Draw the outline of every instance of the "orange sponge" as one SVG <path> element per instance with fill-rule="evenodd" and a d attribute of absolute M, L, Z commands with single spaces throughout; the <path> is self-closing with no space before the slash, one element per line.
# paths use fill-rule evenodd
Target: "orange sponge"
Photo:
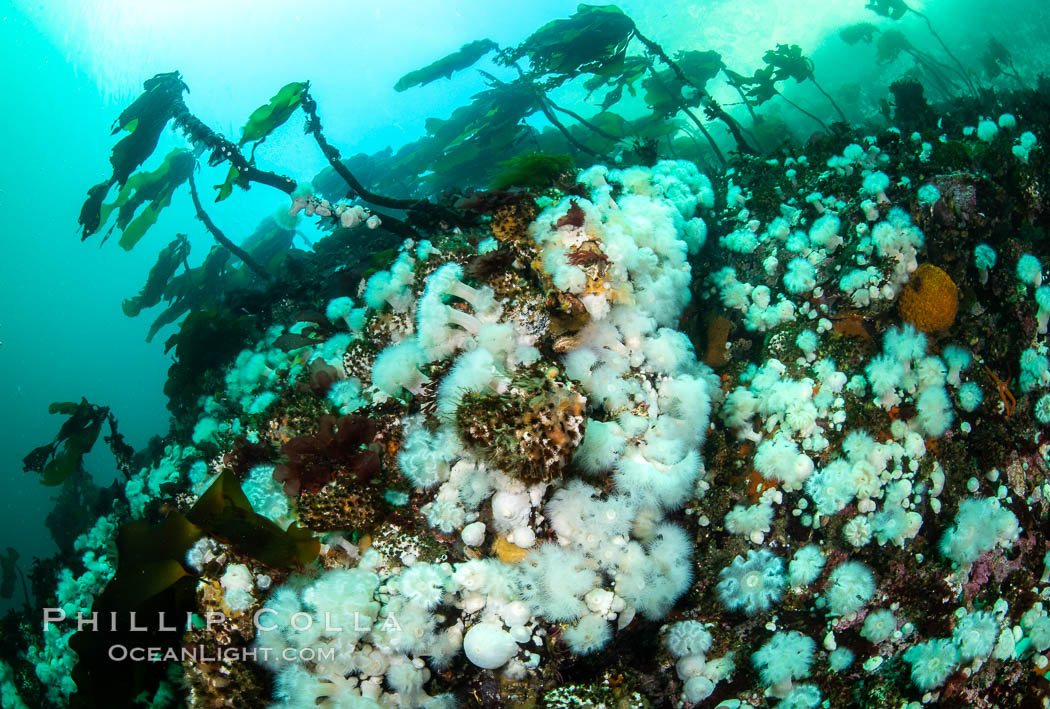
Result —
<path fill-rule="evenodd" d="M 944 330 L 951 326 L 956 316 L 958 305 L 958 289 L 948 274 L 939 268 L 930 264 L 923 264 L 918 267 L 902 290 L 898 305 L 901 318 L 923 332 L 934 332 Z"/>

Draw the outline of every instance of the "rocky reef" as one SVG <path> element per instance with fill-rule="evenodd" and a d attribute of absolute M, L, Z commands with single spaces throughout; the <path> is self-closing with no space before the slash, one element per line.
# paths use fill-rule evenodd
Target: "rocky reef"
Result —
<path fill-rule="evenodd" d="M 521 159 L 500 189 L 470 191 L 442 204 L 387 200 L 406 222 L 235 161 L 237 147 L 190 120 L 174 75 L 150 80 L 179 126 L 232 162 L 228 188 L 247 179 L 289 189 L 282 221 L 261 242 L 287 240 L 295 220 L 311 220 L 332 232 L 308 255 L 285 256 L 281 278 L 254 249 L 236 256 L 264 282 L 251 319 L 206 313 L 178 289 L 175 316 L 190 311 L 173 343 L 183 349 L 169 376 L 176 425 L 161 445 L 139 455 L 93 527 L 77 538 L 61 569 L 39 567 L 33 585 L 50 610 L 43 633 L 10 615 L 4 632 L 20 638 L 0 664 L 4 706 L 142 703 L 149 706 L 399 707 L 909 707 L 1034 707 L 1050 703 L 1050 545 L 1047 541 L 1050 386 L 1047 163 L 1050 86 L 927 105 L 921 85 L 896 83 L 894 120 L 880 128 L 847 126 L 762 154 L 740 148 L 719 171 L 679 158 L 639 163 Z M 69 431 L 33 461 L 56 478 L 77 467 L 53 464 L 74 441 L 77 466 L 110 412 L 85 402 L 62 409 L 94 433 L 86 444 Z M 288 85 L 255 120 L 263 137 L 301 104 L 322 150 L 326 145 L 307 84 Z M 76 614 L 133 612 L 148 626 L 77 627 Z M 612 40 L 628 31 L 612 12 L 600 21 Z M 479 43 L 445 59 L 456 65 L 492 48 Z M 148 284 L 132 309 L 161 298 Z M 160 261 L 186 259 L 177 240 Z M 366 250 L 362 233 L 386 238 Z M 134 662 L 143 647 L 155 662 Z M 786 47 L 768 61 L 791 59 Z"/>

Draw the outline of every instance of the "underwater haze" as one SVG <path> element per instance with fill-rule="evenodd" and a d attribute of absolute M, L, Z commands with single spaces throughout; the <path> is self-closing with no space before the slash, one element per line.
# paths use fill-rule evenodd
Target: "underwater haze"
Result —
<path fill-rule="evenodd" d="M 687 2 L 271 2 L 0 0 L 0 44 L 8 91 L 1 118 L 0 202 L 9 214 L 0 269 L 0 357 L 5 401 L 1 451 L 11 488 L 0 504 L 0 707 L 789 707 L 1050 707 L 1050 334 L 1050 158 L 1050 5 L 1039 0 L 718 0 Z"/>

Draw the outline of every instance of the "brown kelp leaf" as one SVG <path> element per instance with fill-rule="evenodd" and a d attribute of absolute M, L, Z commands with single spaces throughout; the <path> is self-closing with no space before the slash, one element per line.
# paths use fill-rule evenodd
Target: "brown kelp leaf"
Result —
<path fill-rule="evenodd" d="M 238 144 L 242 146 L 248 142 L 262 140 L 287 120 L 302 103 L 303 94 L 309 87 L 309 82 L 291 82 L 282 87 L 268 102 L 254 110 L 242 130 L 242 136 Z"/>
<path fill-rule="evenodd" d="M 203 531 L 175 510 L 157 526 L 141 520 L 129 522 L 121 526 L 118 537 L 118 562 L 117 573 L 106 589 L 106 594 L 110 602 L 122 608 L 134 609 L 188 575 L 181 562 L 192 545 L 204 535 Z"/>
<path fill-rule="evenodd" d="M 127 317 L 136 317 L 143 309 L 153 307 L 160 303 L 165 294 L 165 290 L 178 268 L 186 263 L 190 250 L 190 243 L 185 234 L 177 234 L 175 238 L 159 253 L 156 262 L 149 272 L 146 283 L 137 295 L 122 302 L 122 309 Z"/>
<path fill-rule="evenodd" d="M 207 531 L 211 535 L 230 543 L 239 551 L 267 565 L 282 568 L 307 565 L 316 557 L 320 550 L 319 543 L 311 534 L 293 524 L 286 531 L 267 518 L 254 512 L 234 475 L 229 471 L 223 471 L 200 497 L 187 516 L 189 520 Z"/>
<path fill-rule="evenodd" d="M 23 467 L 24 471 L 40 473 L 44 484 L 50 486 L 59 485 L 80 467 L 83 456 L 91 450 L 109 413 L 109 408 L 92 405 L 83 397 L 80 402 L 54 402 L 49 407 L 49 413 L 65 414 L 69 417 L 62 425 L 54 441 L 36 448 L 23 458 Z"/>
<path fill-rule="evenodd" d="M 113 170 L 111 177 L 91 188 L 81 211 L 78 221 L 82 228 L 82 240 L 96 232 L 105 219 L 101 215 L 102 203 L 111 186 L 115 183 L 123 187 L 131 174 L 151 156 L 157 145 L 160 134 L 174 114 L 181 101 L 182 92 L 188 89 L 177 72 L 156 74 L 144 83 L 144 92 L 121 113 L 112 130 L 113 135 L 123 129 L 129 133 L 113 147 L 110 159 Z"/>
<path fill-rule="evenodd" d="M 580 73 L 601 71 L 608 64 L 619 65 L 625 57 L 628 44 L 635 32 L 635 23 L 615 5 L 589 5 L 580 3 L 572 17 L 551 21 L 529 36 L 521 45 L 508 51 L 499 61 L 509 64 L 523 57 L 527 57 L 534 71 L 546 73 L 575 75 Z"/>
<path fill-rule="evenodd" d="M 290 352 L 294 350 L 316 345 L 322 341 L 315 338 L 308 337 L 301 334 L 286 332 L 278 337 L 274 342 L 275 347 L 285 352 Z"/>
<path fill-rule="evenodd" d="M 120 247 L 130 251 L 156 221 L 160 214 L 170 203 L 174 191 L 187 179 L 196 165 L 195 157 L 191 151 L 176 148 L 169 152 L 162 164 L 152 171 L 140 171 L 129 177 L 113 202 L 102 205 L 100 209 L 100 224 L 106 223 L 113 210 L 117 210 L 116 227 L 121 230 Z"/>
<path fill-rule="evenodd" d="M 489 39 L 482 39 L 465 44 L 458 50 L 422 68 L 408 73 L 401 77 L 394 86 L 396 91 L 401 92 L 415 86 L 422 86 L 442 78 L 450 78 L 454 72 L 468 68 L 489 52 L 500 47 Z"/>
<path fill-rule="evenodd" d="M 90 609 L 100 620 L 96 627 L 87 626 L 70 638 L 69 645 L 79 657 L 71 675 L 79 690 L 70 698 L 70 707 L 96 707 L 103 696 L 106 706 L 133 706 L 135 698 L 144 692 L 150 697 L 167 674 L 166 662 L 122 662 L 110 658 L 110 648 L 149 648 L 161 654 L 179 650 L 186 616 L 195 610 L 196 578 L 188 573 L 182 565 L 186 552 L 204 533 L 178 512 L 172 512 L 161 524 L 152 526 L 142 520 L 122 525 L 117 539 L 118 565 L 116 574 Z"/>

